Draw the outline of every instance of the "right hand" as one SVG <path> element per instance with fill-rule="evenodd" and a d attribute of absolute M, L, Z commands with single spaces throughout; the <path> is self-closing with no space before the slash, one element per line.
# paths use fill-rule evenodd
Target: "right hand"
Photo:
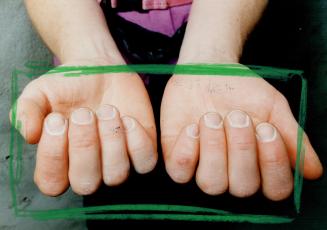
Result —
<path fill-rule="evenodd" d="M 156 130 L 153 113 L 149 97 L 142 81 L 138 74 L 108 74 L 90 75 L 68 78 L 61 74 L 41 76 L 28 84 L 18 99 L 17 104 L 17 120 L 22 121 L 21 133 L 28 143 L 38 145 L 34 178 L 36 184 L 45 195 L 56 196 L 64 192 L 70 184 L 74 192 L 83 195 L 87 195 L 95 192 L 103 180 L 105 184 L 112 186 L 120 184 L 125 181 L 128 176 L 130 168 L 130 160 L 137 173 L 149 173 L 155 166 L 157 161 Z M 73 66 L 84 65 L 98 66 L 99 63 L 74 63 Z"/>

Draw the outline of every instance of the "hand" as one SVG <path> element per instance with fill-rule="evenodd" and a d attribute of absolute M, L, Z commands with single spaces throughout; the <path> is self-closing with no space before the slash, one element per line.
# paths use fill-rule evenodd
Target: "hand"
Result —
<path fill-rule="evenodd" d="M 238 197 L 246 197 L 255 193 L 261 186 L 265 196 L 272 200 L 281 200 L 287 198 L 293 190 L 293 182 L 291 165 L 294 169 L 296 158 L 298 125 L 293 116 L 287 101 L 279 92 L 262 78 L 240 77 L 189 76 L 177 75 L 171 78 L 166 86 L 161 109 L 161 140 L 166 168 L 167 172 L 174 181 L 180 183 L 186 183 L 195 175 L 198 186 L 205 192 L 212 195 L 222 194 L 228 189 L 231 194 Z M 316 179 L 322 175 L 322 166 L 306 134 L 304 138 L 305 154 L 304 177 L 308 179 Z"/>
<path fill-rule="evenodd" d="M 75 77 L 65 77 L 61 74 L 55 75 L 45 75 L 34 80 L 27 85 L 17 102 L 17 119 L 22 122 L 21 133 L 28 143 L 38 143 L 37 158 L 34 179 L 40 190 L 47 195 L 55 196 L 64 192 L 70 184 L 75 192 L 82 195 L 94 193 L 103 180 L 105 184 L 113 186 L 122 183 L 128 176 L 130 168 L 130 161 L 138 173 L 147 173 L 155 167 L 157 160 L 156 131 L 152 109 L 148 95 L 141 79 L 135 74 L 109 74 Z M 73 63 L 73 65 L 102 65 L 107 63 Z"/>

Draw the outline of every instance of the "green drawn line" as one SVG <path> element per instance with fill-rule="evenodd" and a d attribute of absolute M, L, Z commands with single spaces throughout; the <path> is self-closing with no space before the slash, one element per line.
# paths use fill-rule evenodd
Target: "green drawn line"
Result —
<path fill-rule="evenodd" d="M 295 76 L 303 76 L 303 71 L 299 70 L 287 69 L 282 69 L 273 67 L 259 66 L 253 65 L 249 65 L 248 67 L 259 75 L 264 78 L 274 79 L 282 81 L 286 81 Z"/>
<path fill-rule="evenodd" d="M 15 179 L 14 170 L 14 155 L 15 141 L 17 138 L 17 133 L 15 130 L 15 126 L 12 125 L 10 129 L 11 130 L 10 135 L 9 157 L 9 169 L 10 187 L 11 195 L 13 199 L 12 200 L 12 204 L 15 215 L 19 214 L 18 213 L 16 195 Z M 11 119 L 16 125 L 16 115 L 17 105 L 15 102 L 18 96 L 17 91 L 17 72 L 15 71 L 14 70 L 11 76 L 11 83 L 12 81 L 11 88 L 11 102 L 12 108 Z"/>
<path fill-rule="evenodd" d="M 302 86 L 300 103 L 299 118 L 299 123 L 297 139 L 297 150 L 296 163 L 294 179 L 294 199 L 295 207 L 298 214 L 300 211 L 301 196 L 303 184 L 303 176 L 300 171 L 304 172 L 304 164 L 305 150 L 303 145 L 303 141 L 304 131 L 302 127 L 304 127 L 306 120 L 307 95 L 307 80 L 302 77 Z"/>
<path fill-rule="evenodd" d="M 40 70 L 40 72 L 34 72 L 36 71 L 30 72 L 28 72 L 20 70 L 15 70 L 17 74 L 18 76 L 18 74 L 22 74 L 27 77 L 27 78 L 32 79 L 36 76 L 39 76 L 41 72 L 43 70 Z"/>
<path fill-rule="evenodd" d="M 29 61 L 25 63 L 24 66 L 29 69 L 39 71 L 48 71 L 52 69 L 53 67 L 54 66 L 50 63 L 46 61 Z"/>
<path fill-rule="evenodd" d="M 244 215 L 240 214 L 234 215 L 227 215 L 223 216 L 217 215 L 205 215 L 183 214 L 155 214 L 151 213 L 149 214 L 130 214 L 122 213 L 120 214 L 94 214 L 90 215 L 84 214 L 66 214 L 47 216 L 32 215 L 31 218 L 38 220 L 61 219 L 82 219 L 113 220 L 162 220 L 185 221 L 194 221 L 217 222 L 246 222 L 258 224 L 272 224 L 291 223 L 295 218 L 283 217 L 279 216 L 259 215 Z"/>
<path fill-rule="evenodd" d="M 17 143 L 15 145 L 17 154 L 12 156 L 13 161 L 15 158 L 16 160 L 15 162 L 16 168 L 14 176 L 16 185 L 20 180 L 22 176 L 22 157 L 23 147 L 23 143 L 22 141 L 18 141 L 19 135 L 16 134 L 16 138 L 13 140 L 17 140 L 13 143 Z M 21 71 L 17 70 L 15 70 L 12 75 L 12 80 L 15 82 L 12 86 L 12 99 L 19 96 L 18 95 L 18 89 L 17 76 L 22 73 Z M 16 119 L 16 112 L 14 112 L 11 117 L 12 121 L 17 121 L 13 123 L 16 125 L 14 126 L 17 130 L 21 130 L 22 124 L 21 122 Z M 13 105 L 16 111 L 17 109 L 17 105 L 15 100 Z"/>
<path fill-rule="evenodd" d="M 47 72 L 48 75 L 55 74 L 63 73 L 67 77 L 79 77 L 82 75 L 107 74 L 108 73 L 135 73 L 158 74 L 172 74 L 195 75 L 205 75 L 228 76 L 233 76 L 256 77 L 261 77 L 243 65 L 238 64 L 220 65 L 213 64 L 189 65 L 164 65 L 154 64 L 152 65 L 125 65 L 103 66 L 61 66 Z"/>
<path fill-rule="evenodd" d="M 208 208 L 194 206 L 174 205 L 160 204 L 121 204 L 117 205 L 108 205 L 91 207 L 77 208 L 73 208 L 62 210 L 42 210 L 48 214 L 67 214 L 80 213 L 82 210 L 86 213 L 93 213 L 113 211 L 142 211 L 142 210 L 162 212 L 169 212 L 192 213 L 204 213 L 213 214 L 226 215 L 231 213 L 226 211 Z M 38 210 L 29 210 L 28 212 L 32 213 L 39 212 Z"/>
<path fill-rule="evenodd" d="M 22 170 L 23 166 L 22 160 L 23 148 L 24 142 L 22 141 L 17 141 L 16 148 L 17 148 L 16 161 L 16 168 L 15 179 L 15 183 L 17 184 L 21 181 L 23 169 Z M 17 126 L 19 131 L 20 129 L 21 131 L 22 124 L 20 121 Z M 17 135 L 16 138 L 18 139 L 22 138 L 21 136 Z"/>
<path fill-rule="evenodd" d="M 10 161 L 9 169 L 11 194 L 15 215 L 21 217 L 29 217 L 42 220 L 49 219 L 103 219 L 112 220 L 117 219 L 121 220 L 125 219 L 136 220 L 173 220 L 196 221 L 219 221 L 240 222 L 263 223 L 288 223 L 293 221 L 293 218 L 267 215 L 241 214 L 235 214 L 221 210 L 192 206 L 148 204 L 134 204 L 114 205 L 56 210 L 19 210 L 17 206 L 17 200 L 16 185 L 19 180 L 20 171 L 22 149 L 19 143 L 23 144 L 23 141 L 12 125 L 10 139 Z M 300 209 L 301 194 L 303 183 L 303 176 L 299 173 L 303 167 L 304 152 L 302 151 L 303 129 L 306 118 L 306 108 L 307 84 L 302 75 L 303 71 L 288 70 L 269 67 L 254 66 L 250 66 L 251 69 L 239 64 L 223 65 L 209 65 L 203 64 L 195 65 L 139 65 L 117 66 L 58 67 L 49 71 L 48 75 L 60 73 L 68 77 L 76 77 L 84 75 L 111 73 L 127 73 L 170 74 L 205 75 L 226 76 L 261 77 L 282 80 L 287 80 L 294 76 L 300 76 L 302 80 L 302 88 L 300 105 L 298 137 L 297 138 L 297 157 L 294 175 L 294 204 L 298 213 Z M 17 120 L 17 107 L 16 102 L 18 95 L 18 86 L 17 82 L 18 74 L 23 74 L 30 79 L 40 72 L 48 70 L 49 66 L 42 66 L 42 63 L 36 62 L 30 62 L 24 66 L 32 70 L 32 72 L 27 72 L 15 70 L 12 75 L 11 95 L 12 113 L 11 118 L 17 129 L 21 129 L 21 122 Z M 169 212 L 164 214 L 157 214 L 153 213 L 147 214 L 127 214 L 123 213 L 117 214 L 99 214 L 102 212 L 113 212 L 128 211 Z M 16 170 L 14 166 L 14 156 L 15 150 L 17 155 Z M 205 215 L 202 213 L 210 213 Z"/>
<path fill-rule="evenodd" d="M 214 209 L 204 208 L 193 206 L 169 205 L 148 204 L 136 205 L 128 205 L 112 205 L 87 208 L 80 208 L 64 210 L 30 211 L 25 211 L 20 213 L 19 216 L 24 217 L 29 216 L 35 219 L 43 220 L 56 219 L 87 219 L 92 218 L 112 220 L 114 219 L 145 220 L 180 220 L 181 216 L 185 220 L 189 220 L 184 218 L 187 215 L 188 218 L 193 217 L 191 220 L 196 221 L 230 221 L 243 222 L 245 221 L 253 223 L 288 223 L 294 220 L 293 218 L 268 215 L 259 215 L 235 214 Z M 105 211 L 148 211 L 146 212 L 160 211 L 185 213 L 192 213 L 192 214 L 134 214 L 95 214 L 93 213 L 103 212 Z M 194 214 L 196 213 L 211 213 L 212 215 Z M 93 215 L 86 215 L 91 214 Z"/>

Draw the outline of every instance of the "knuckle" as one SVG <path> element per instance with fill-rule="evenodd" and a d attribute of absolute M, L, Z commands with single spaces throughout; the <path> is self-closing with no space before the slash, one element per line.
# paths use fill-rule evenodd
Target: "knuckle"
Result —
<path fill-rule="evenodd" d="M 152 165 L 157 162 L 157 156 L 155 153 L 154 148 L 151 141 L 144 140 L 139 142 L 135 145 L 132 145 L 128 146 L 128 151 L 131 155 L 134 165 L 134 166 L 138 167 L 140 165 L 145 165 L 143 166 Z"/>
<path fill-rule="evenodd" d="M 239 142 L 235 142 L 235 144 L 234 144 L 236 149 L 240 151 L 246 151 L 253 150 L 255 147 L 255 142 L 253 141 L 237 141 Z"/>
<path fill-rule="evenodd" d="M 173 156 L 175 156 L 175 161 L 178 167 L 184 168 L 192 166 L 195 164 L 196 158 L 196 154 L 193 149 L 192 146 L 184 145 L 186 146 L 182 146 L 174 151 Z"/>
<path fill-rule="evenodd" d="M 275 109 L 280 108 L 290 108 L 289 102 L 285 96 L 281 93 L 280 92 L 276 92 L 276 96 L 275 103 L 274 105 L 276 106 Z"/>
<path fill-rule="evenodd" d="M 120 125 L 116 125 L 108 128 L 103 129 L 103 128 L 100 129 L 100 133 L 102 137 L 107 139 L 109 138 L 114 141 L 120 140 L 123 135 L 122 128 Z"/>
<path fill-rule="evenodd" d="M 194 157 L 190 154 L 179 154 L 180 155 L 176 156 L 176 159 L 175 160 L 178 167 L 183 168 L 190 167 L 194 163 L 194 159 L 193 159 Z"/>
<path fill-rule="evenodd" d="M 40 87 L 42 79 L 41 81 L 41 78 L 37 78 L 33 80 L 26 85 L 23 91 L 23 94 L 31 92 L 32 92 L 36 91 L 34 90 Z"/>
<path fill-rule="evenodd" d="M 143 153 L 144 151 L 149 149 L 149 145 L 150 147 L 152 144 L 151 140 L 147 138 L 138 138 L 138 139 L 132 142 L 129 142 L 128 145 L 130 151 L 136 154 Z"/>
<path fill-rule="evenodd" d="M 264 164 L 266 167 L 277 168 L 282 165 L 283 165 L 283 160 L 276 156 L 270 156 L 272 157 L 268 157 L 264 160 Z"/>
<path fill-rule="evenodd" d="M 97 139 L 96 141 L 95 137 L 91 137 L 87 135 L 73 135 L 70 137 L 70 141 L 69 144 L 71 148 L 76 149 L 86 149 L 93 148 L 97 143 Z"/>
<path fill-rule="evenodd" d="M 64 182 L 63 181 L 65 180 L 62 175 L 58 174 L 58 170 L 55 169 L 57 168 L 49 167 L 47 168 L 49 169 L 42 168 L 39 170 L 39 174 L 37 174 L 37 178 L 39 183 L 40 183 L 59 184 Z"/>
<path fill-rule="evenodd" d="M 180 156 L 172 158 L 169 159 L 166 164 L 166 170 L 170 176 L 176 183 L 180 183 L 183 184 L 189 182 L 193 176 L 194 172 L 193 163 L 193 159 L 190 157 L 186 155 L 182 156 Z"/>
<path fill-rule="evenodd" d="M 278 167 L 285 164 L 285 162 L 288 162 L 286 153 L 285 155 L 279 152 L 272 152 L 274 153 L 265 154 L 262 160 L 265 166 L 271 167 L 273 168 Z"/>
<path fill-rule="evenodd" d="M 41 156 L 42 161 L 51 162 L 51 166 L 52 165 L 60 163 L 63 163 L 64 159 L 64 155 L 62 151 L 61 150 L 51 149 L 52 150 L 48 149 L 46 150 L 42 150 L 42 152 L 38 154 Z"/>
<path fill-rule="evenodd" d="M 281 93 L 278 92 L 277 97 L 280 102 L 286 105 L 289 105 L 287 98 Z"/>

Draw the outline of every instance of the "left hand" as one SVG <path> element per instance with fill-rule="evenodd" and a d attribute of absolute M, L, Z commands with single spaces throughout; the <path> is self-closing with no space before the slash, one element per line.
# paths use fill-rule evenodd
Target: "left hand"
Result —
<path fill-rule="evenodd" d="M 265 196 L 272 200 L 281 200 L 287 198 L 293 190 L 293 180 L 291 167 L 294 168 L 296 160 L 298 123 L 293 116 L 287 101 L 284 96 L 262 78 L 211 76 L 178 76 L 174 75 L 169 81 L 166 87 L 161 108 L 161 140 L 166 168 L 167 172 L 174 181 L 180 183 L 187 183 L 195 173 L 197 185 L 205 192 L 212 195 L 222 194 L 228 189 L 231 194 L 238 197 L 246 197 L 252 195 L 261 187 Z M 308 137 L 304 134 L 305 162 L 303 174 L 306 179 L 316 179 L 321 176 L 323 170 L 319 159 L 309 141 Z"/>

